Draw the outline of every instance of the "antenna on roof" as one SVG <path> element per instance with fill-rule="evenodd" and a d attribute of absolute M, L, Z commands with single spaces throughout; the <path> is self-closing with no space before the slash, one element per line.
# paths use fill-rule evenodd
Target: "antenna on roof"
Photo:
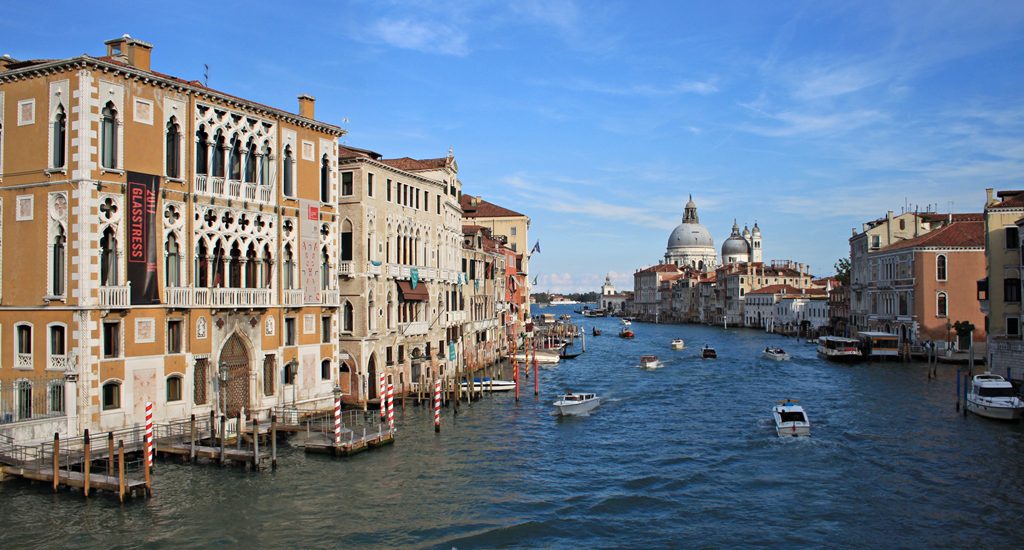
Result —
<path fill-rule="evenodd" d="M 204 64 L 204 87 L 208 87 L 208 82 L 209 68 L 208 64 Z"/>

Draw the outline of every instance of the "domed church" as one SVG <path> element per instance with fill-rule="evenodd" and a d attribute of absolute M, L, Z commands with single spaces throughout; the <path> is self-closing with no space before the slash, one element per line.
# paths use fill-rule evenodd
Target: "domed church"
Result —
<path fill-rule="evenodd" d="M 761 233 L 756 221 L 752 231 L 745 226 L 741 234 L 735 218 L 731 234 L 724 243 L 721 251 L 723 264 L 738 263 L 758 263 L 762 261 L 761 238 Z"/>
<path fill-rule="evenodd" d="M 668 240 L 664 264 L 673 264 L 679 267 L 689 267 L 705 272 L 714 270 L 717 266 L 717 255 L 710 232 L 704 225 L 700 224 L 696 206 L 691 195 L 685 207 L 682 222 L 672 232 Z"/>

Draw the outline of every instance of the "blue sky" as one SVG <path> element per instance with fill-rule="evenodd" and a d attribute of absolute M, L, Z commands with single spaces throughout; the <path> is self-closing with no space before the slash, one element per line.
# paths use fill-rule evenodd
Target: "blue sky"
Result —
<path fill-rule="evenodd" d="M 851 227 L 894 210 L 932 205 L 939 211 L 981 211 L 985 187 L 1020 188 L 1024 155 L 1024 2 L 725 2 L 721 3 L 532 1 L 231 3 L 106 3 L 101 13 L 83 3 L 8 2 L 0 25 L 0 51 L 21 59 L 104 54 L 103 41 L 126 33 L 154 44 L 153 69 L 198 80 L 209 63 L 211 87 L 293 111 L 298 93 L 317 96 L 317 118 L 346 127 L 345 143 L 396 157 L 439 158 L 453 146 L 465 191 L 532 216 L 531 242 L 539 238 L 543 249 L 530 263 L 542 291 L 596 290 L 608 271 L 620 287 L 631 287 L 633 270 L 657 262 L 691 192 L 719 248 L 734 221 L 762 226 L 766 259 L 791 259 L 810 264 L 816 275 L 830 274 L 834 260 L 847 254 Z M 55 14 L 83 25 L 62 25 L 58 36 L 44 23 Z"/>

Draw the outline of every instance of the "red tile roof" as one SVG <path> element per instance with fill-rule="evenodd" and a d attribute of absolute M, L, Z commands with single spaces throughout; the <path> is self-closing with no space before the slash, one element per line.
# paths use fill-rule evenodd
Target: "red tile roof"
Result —
<path fill-rule="evenodd" d="M 977 247 L 984 247 L 985 242 L 984 233 L 984 221 L 956 221 L 951 224 L 912 239 L 904 240 L 883 249 L 882 253 L 893 250 L 924 247 L 954 248 Z"/>
<path fill-rule="evenodd" d="M 778 293 L 795 294 L 800 294 L 801 290 L 790 285 L 780 284 L 775 285 L 769 285 L 746 293 L 747 295 L 756 294 L 774 294 Z"/>
<path fill-rule="evenodd" d="M 1001 199 L 1003 199 L 998 203 L 991 207 L 993 208 L 1007 208 L 1024 207 L 1024 191 L 1016 190 L 1011 191 L 1001 191 L 996 194 Z"/>
<path fill-rule="evenodd" d="M 338 145 L 338 155 L 340 159 L 357 158 L 368 158 L 376 160 L 381 160 L 381 155 L 371 150 L 358 148 L 352 146 Z"/>
<path fill-rule="evenodd" d="M 463 194 L 460 199 L 460 204 L 464 212 L 464 217 L 469 218 L 521 217 L 525 216 L 522 214 L 489 202 L 478 196 Z"/>
<path fill-rule="evenodd" d="M 449 160 L 448 157 L 431 159 L 415 159 L 408 157 L 393 159 L 382 159 L 381 162 L 388 165 L 401 170 L 409 171 L 432 170 L 446 167 Z"/>
<path fill-rule="evenodd" d="M 675 273 L 680 271 L 677 266 L 673 264 L 658 264 L 653 266 L 640 270 L 636 273 L 661 272 L 671 272 Z"/>

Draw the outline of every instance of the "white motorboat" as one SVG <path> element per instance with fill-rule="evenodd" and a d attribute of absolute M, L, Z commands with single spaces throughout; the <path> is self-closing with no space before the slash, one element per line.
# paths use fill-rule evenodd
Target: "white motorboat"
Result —
<path fill-rule="evenodd" d="M 620 321 L 623 326 L 629 326 L 631 325 L 631 321 L 629 319 L 623 318 Z"/>
<path fill-rule="evenodd" d="M 536 354 L 536 360 L 538 364 L 543 365 L 557 364 L 560 360 L 559 354 L 550 352 L 538 351 Z M 532 364 L 534 360 L 534 355 L 532 352 L 528 354 L 519 353 L 515 355 L 514 358 L 521 363 L 526 363 L 528 362 Z"/>
<path fill-rule="evenodd" d="M 559 416 L 585 415 L 595 408 L 600 404 L 600 399 L 596 394 L 590 393 L 573 393 L 570 391 L 560 397 L 561 398 L 553 403 Z"/>
<path fill-rule="evenodd" d="M 671 340 L 671 349 L 676 350 L 681 350 L 685 349 L 685 343 L 683 339 L 677 339 L 679 338 Z"/>
<path fill-rule="evenodd" d="M 489 377 L 484 377 L 483 379 L 476 377 L 473 382 L 473 392 L 505 392 L 514 390 L 516 385 L 514 381 L 499 380 L 495 380 Z M 466 381 L 461 382 L 462 390 L 466 390 L 469 386 Z"/>
<path fill-rule="evenodd" d="M 639 367 L 645 369 L 656 369 L 664 367 L 664 364 L 659 361 L 656 356 L 652 355 L 642 355 L 640 358 Z"/>
<path fill-rule="evenodd" d="M 791 399 L 787 399 L 778 402 L 773 408 L 773 414 L 777 435 L 781 437 L 788 436 L 798 437 L 810 435 L 810 423 L 803 408 L 795 403 L 798 401 Z"/>
<path fill-rule="evenodd" d="M 1007 420 L 1019 420 L 1024 412 L 1024 403 L 1009 381 L 1000 376 L 987 372 L 974 376 L 966 398 L 966 409 L 978 415 L 989 418 Z"/>
<path fill-rule="evenodd" d="M 766 347 L 762 355 L 766 358 L 778 361 L 785 361 L 790 359 L 790 356 L 782 348 L 776 347 Z"/>
<path fill-rule="evenodd" d="M 856 339 L 833 336 L 821 336 L 818 340 L 818 345 L 817 350 L 818 354 L 829 360 L 836 361 L 858 361 L 862 359 L 862 354 L 859 348 L 859 341 Z"/>

